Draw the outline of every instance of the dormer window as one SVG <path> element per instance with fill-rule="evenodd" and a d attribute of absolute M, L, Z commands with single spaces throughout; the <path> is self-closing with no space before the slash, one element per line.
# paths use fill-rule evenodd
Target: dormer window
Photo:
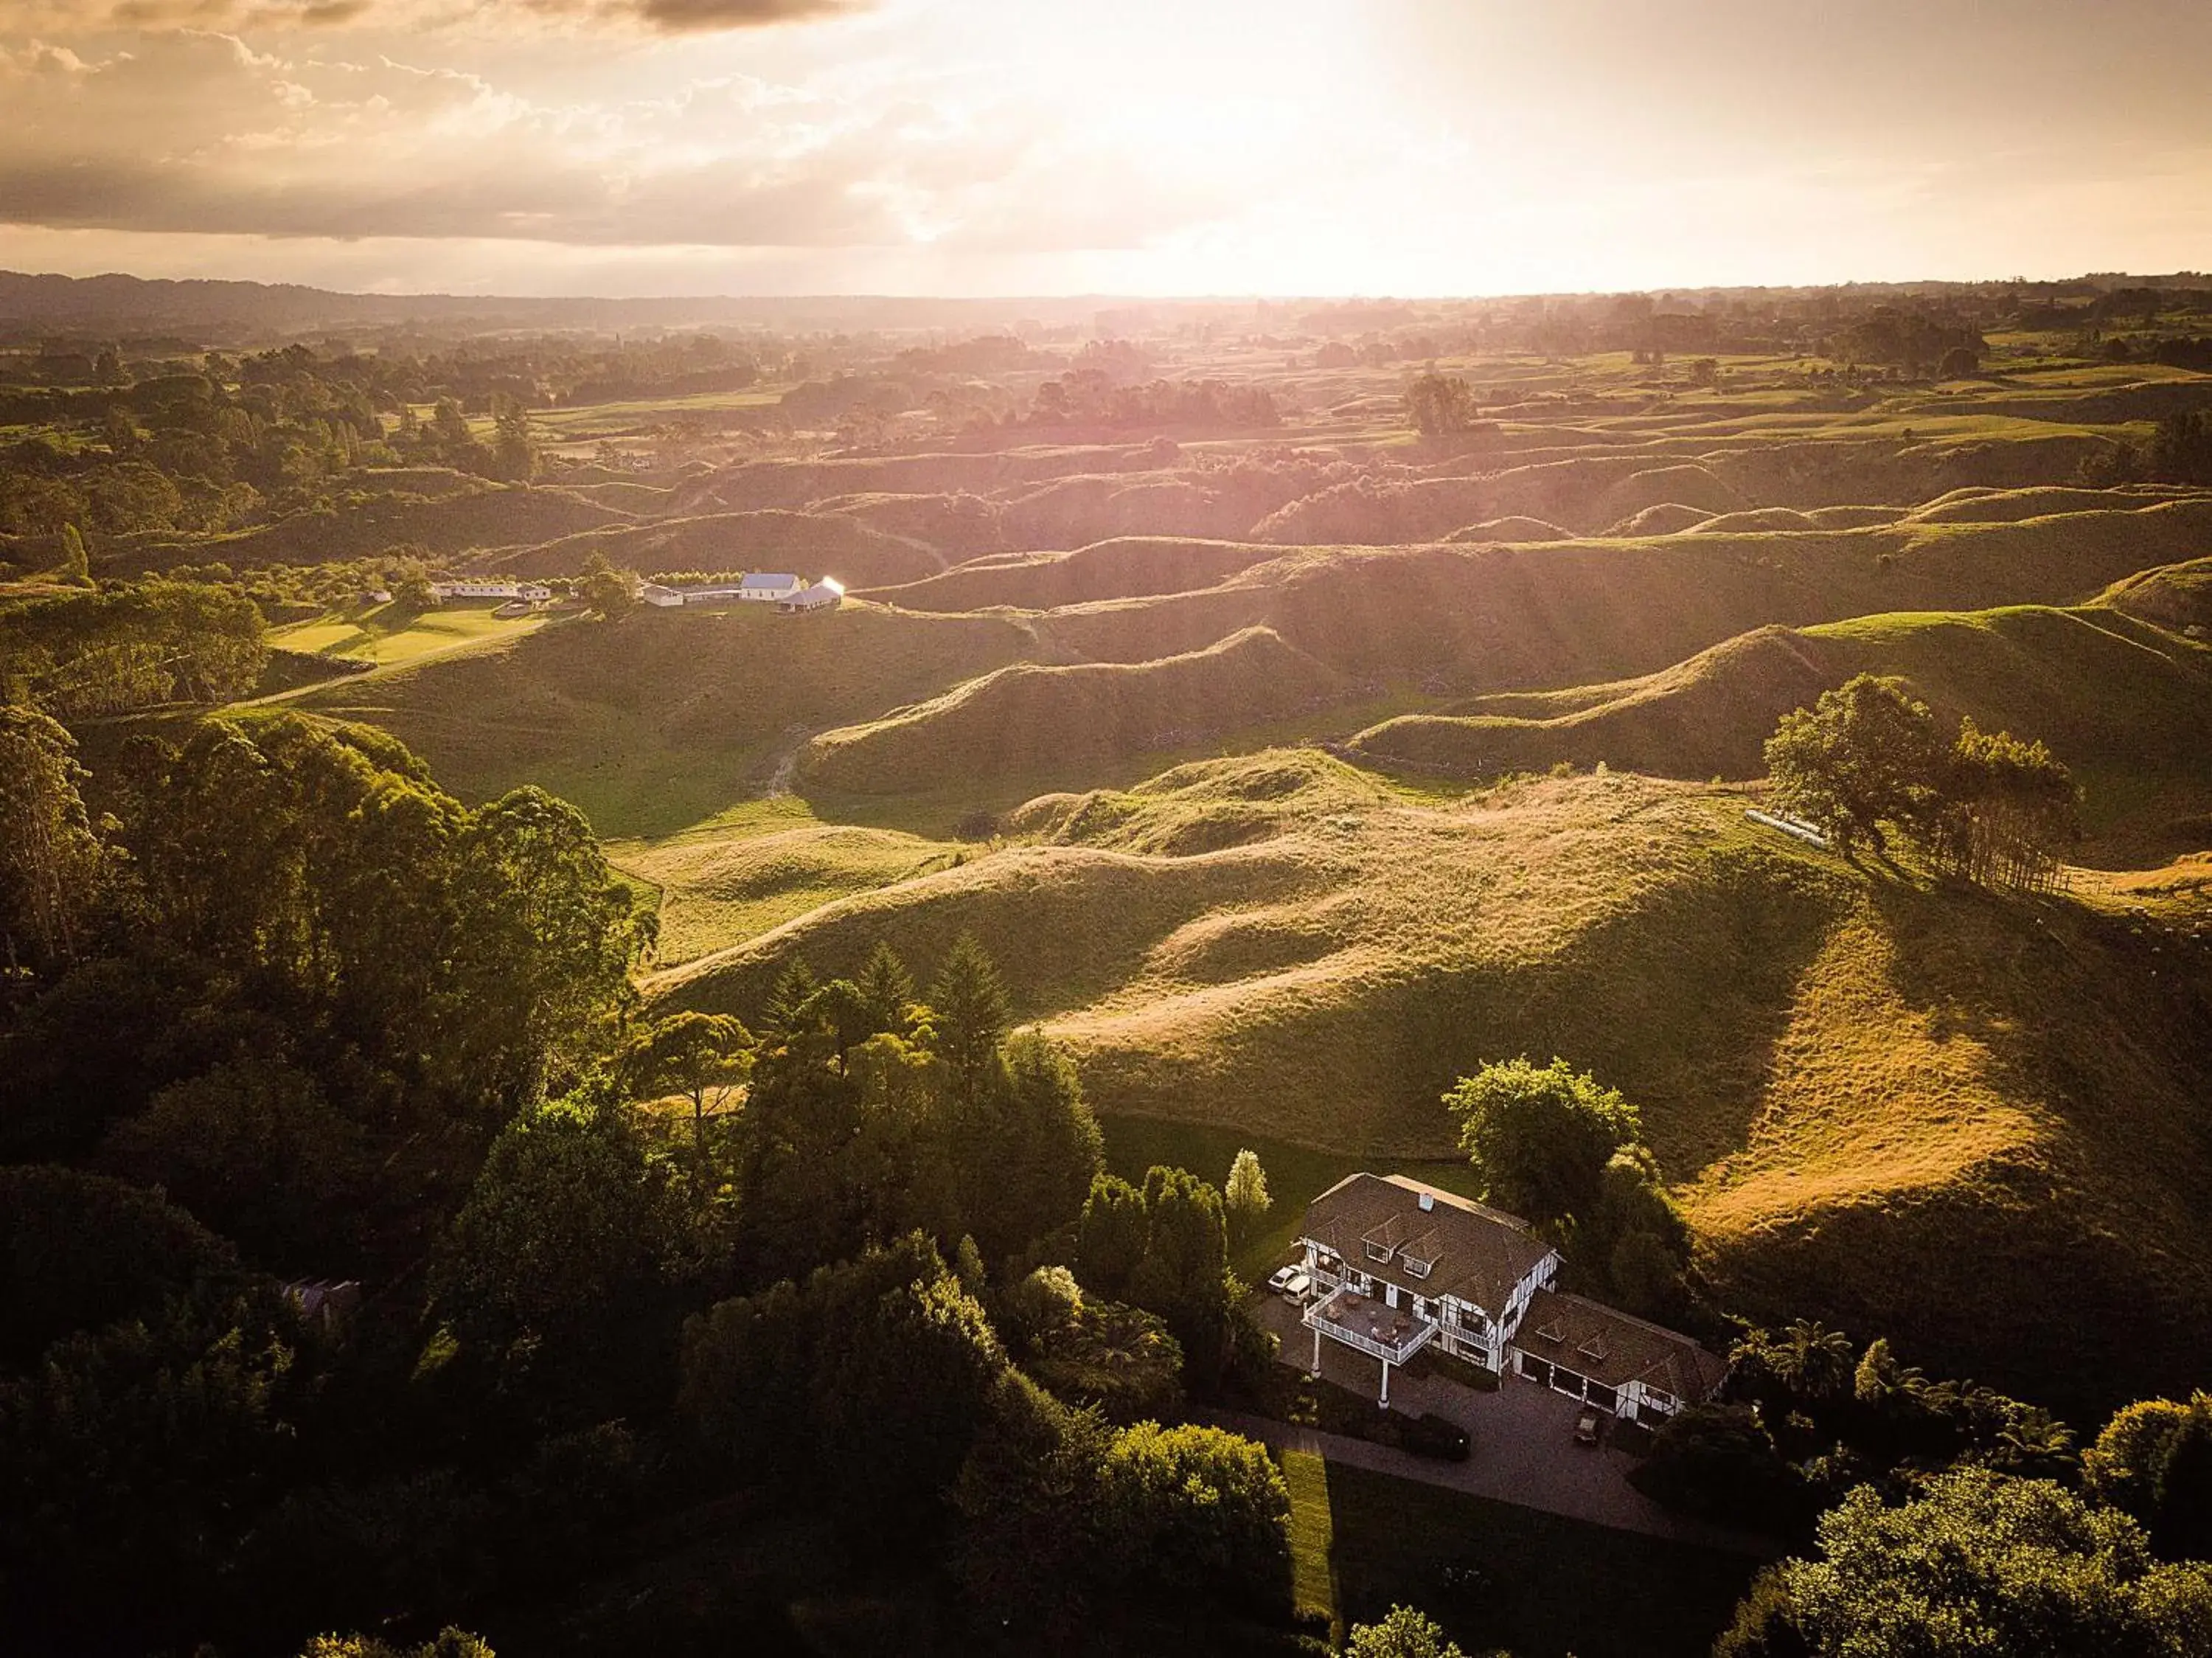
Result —
<path fill-rule="evenodd" d="M 1403 1263 L 1408 1274 L 1413 1277 L 1424 1279 L 1429 1276 L 1434 1262 L 1417 1259 L 1407 1254 Z"/>
<path fill-rule="evenodd" d="M 1388 1263 L 1395 1252 L 1388 1244 L 1371 1239 L 1365 1241 L 1364 1247 L 1367 1259 L 1378 1263 Z"/>
<path fill-rule="evenodd" d="M 1603 1360 L 1607 1356 L 1607 1347 L 1601 1332 L 1595 1334 L 1580 1344 L 1577 1350 L 1583 1356 L 1596 1360 Z"/>
<path fill-rule="evenodd" d="M 1555 1322 L 1538 1328 L 1535 1333 L 1540 1338 L 1556 1345 L 1564 1341 L 1565 1331 L 1561 1326 Z"/>

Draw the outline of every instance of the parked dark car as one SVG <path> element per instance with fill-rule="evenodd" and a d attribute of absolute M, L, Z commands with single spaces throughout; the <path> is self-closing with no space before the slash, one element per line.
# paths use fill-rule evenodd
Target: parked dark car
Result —
<path fill-rule="evenodd" d="M 1417 1454 L 1441 1460 L 1465 1461 L 1471 1453 L 1470 1436 L 1461 1424 L 1431 1411 L 1409 1420 L 1403 1429 L 1403 1448 Z"/>

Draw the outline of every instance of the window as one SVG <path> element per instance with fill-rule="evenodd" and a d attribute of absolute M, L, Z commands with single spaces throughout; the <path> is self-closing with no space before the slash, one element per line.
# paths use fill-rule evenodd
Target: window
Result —
<path fill-rule="evenodd" d="M 1389 1246 L 1370 1240 L 1364 1244 L 1365 1255 L 1370 1260 L 1380 1263 L 1387 1263 L 1391 1258 L 1393 1251 Z"/>
<path fill-rule="evenodd" d="M 1610 1412 L 1618 1408 L 1618 1390 L 1611 1386 L 1598 1383 L 1593 1381 L 1588 1384 L 1585 1397 L 1589 1404 Z"/>

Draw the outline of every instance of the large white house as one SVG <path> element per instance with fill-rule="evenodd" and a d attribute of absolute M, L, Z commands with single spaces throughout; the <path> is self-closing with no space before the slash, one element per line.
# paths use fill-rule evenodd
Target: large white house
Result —
<path fill-rule="evenodd" d="M 1298 1240 L 1316 1295 L 1302 1314 L 1302 1324 L 1314 1332 L 1313 1371 L 1319 1374 L 1323 1340 L 1336 1342 L 1382 1361 L 1382 1404 L 1388 1405 L 1391 1370 L 1430 1345 L 1496 1374 L 1522 1376 L 1626 1419 L 1667 1415 L 1711 1396 L 1726 1367 L 1690 1338 L 1553 1288 L 1561 1258 L 1516 1217 L 1405 1177 L 1361 1173 L 1346 1178 L 1311 1201 Z"/>
<path fill-rule="evenodd" d="M 1532 1297 L 1553 1282 L 1561 1258 L 1516 1217 L 1407 1178 L 1359 1173 L 1349 1176 L 1312 1200 L 1299 1238 L 1307 1269 L 1321 1295 L 1304 1309 L 1302 1322 L 1315 1333 L 1313 1368 L 1318 1373 L 1323 1339 L 1336 1341 L 1383 1362 L 1382 1402 L 1388 1403 L 1390 1371 L 1434 1341 L 1444 1352 L 1495 1372 L 1505 1364 L 1509 1344 Z"/>

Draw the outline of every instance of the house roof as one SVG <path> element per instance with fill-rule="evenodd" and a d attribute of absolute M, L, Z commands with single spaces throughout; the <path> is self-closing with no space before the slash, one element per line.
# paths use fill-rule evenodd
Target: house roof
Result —
<path fill-rule="evenodd" d="M 1382 1177 L 1363 1173 L 1349 1176 L 1315 1198 L 1307 1209 L 1303 1235 L 1374 1275 L 1388 1277 L 1425 1295 L 1452 1295 L 1494 1315 L 1502 1310 L 1514 1286 L 1552 1253 L 1551 1247 L 1536 1238 L 1514 1216 L 1403 1176 Z M 1370 1238 L 1396 1253 L 1388 1265 L 1369 1260 L 1363 1245 Z M 1434 1263 L 1425 1277 L 1406 1271 L 1402 1261 L 1407 1255 Z"/>
<path fill-rule="evenodd" d="M 1726 1374 L 1725 1363 L 1689 1338 L 1574 1295 L 1546 1289 L 1533 1295 L 1513 1344 L 1533 1356 L 1548 1360 L 1590 1380 L 1619 1388 L 1634 1381 L 1680 1399 L 1696 1401 L 1707 1398 Z"/>
<path fill-rule="evenodd" d="M 796 588 L 799 584 L 796 575 L 757 573 L 745 576 L 739 585 L 742 589 L 756 591 L 764 590 L 782 591 Z"/>

